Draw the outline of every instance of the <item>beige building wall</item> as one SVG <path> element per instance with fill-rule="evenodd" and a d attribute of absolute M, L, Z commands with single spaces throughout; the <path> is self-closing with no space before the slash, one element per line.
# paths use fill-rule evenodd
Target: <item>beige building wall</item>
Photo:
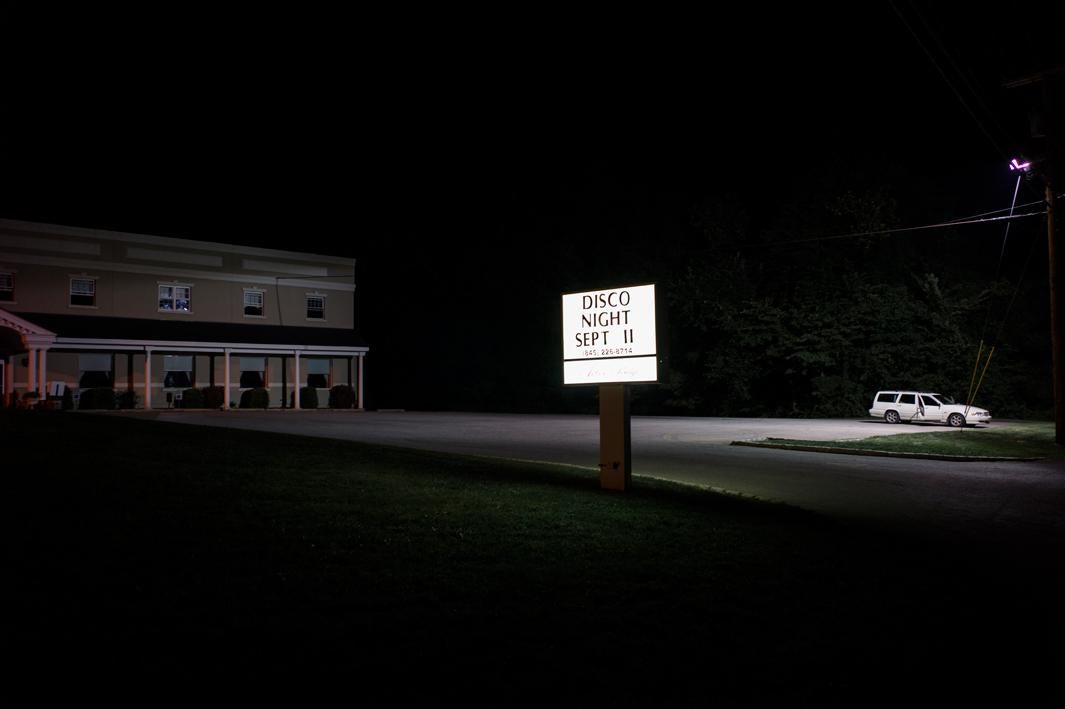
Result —
<path fill-rule="evenodd" d="M 354 326 L 353 259 L 195 241 L 0 220 L 0 272 L 12 273 L 15 289 L 14 300 L 0 306 L 16 313 L 70 313 L 131 318 L 168 319 L 350 329 Z M 191 286 L 191 312 L 160 311 L 158 299 L 159 285 Z M 96 297 L 93 306 L 73 306 L 70 302 L 70 278 L 79 276 L 96 280 Z M 244 291 L 262 292 L 263 315 L 244 315 Z M 324 318 L 307 318 L 307 296 L 322 297 L 325 307 Z"/>
<path fill-rule="evenodd" d="M 42 313 L 171 321 L 272 325 L 350 330 L 354 327 L 354 259 L 188 240 L 12 221 L 0 219 L 0 272 L 13 275 L 14 300 L 0 302 L 0 308 L 16 314 Z M 282 381 L 286 378 L 288 395 L 307 383 L 307 365 L 293 373 L 294 357 L 270 356 L 264 374 L 272 408 L 282 406 Z M 144 397 L 145 353 L 114 354 L 113 381 L 116 392 L 133 388 L 140 406 Z M 79 354 L 52 351 L 47 354 L 47 383 L 59 381 L 77 389 L 80 377 Z M 201 389 L 212 384 L 210 363 L 214 363 L 214 385 L 224 385 L 224 355 L 194 355 L 193 386 Z M 151 358 L 151 408 L 166 408 L 164 352 L 156 351 Z M 190 312 L 159 309 L 159 287 L 163 285 L 191 287 Z M 92 305 L 71 304 L 71 278 L 87 278 L 95 282 L 95 293 Z M 327 385 L 357 384 L 354 364 L 350 378 L 347 358 L 331 359 Z M 24 356 L 15 355 L 9 368 L 17 391 L 27 388 L 28 372 Z M 240 403 L 240 355 L 233 355 L 229 385 L 231 401 Z M 261 296 L 262 314 L 245 314 L 245 294 L 251 291 Z M 308 297 L 322 301 L 323 318 L 308 318 Z M 328 406 L 328 386 L 318 390 L 320 406 Z"/>
<path fill-rule="evenodd" d="M 16 301 L 0 305 L 11 312 L 42 313 L 66 313 L 115 317 L 320 327 L 351 329 L 354 323 L 354 298 L 351 291 L 336 291 L 320 288 L 257 285 L 249 282 L 234 283 L 215 280 L 176 277 L 167 279 L 152 275 L 113 272 L 96 269 L 73 270 L 32 264 L 6 269 L 0 263 L 0 271 L 13 271 Z M 191 287 L 190 311 L 167 311 L 159 309 L 159 287 L 165 285 Z M 93 278 L 96 290 L 94 306 L 70 305 L 71 278 Z M 262 316 L 244 314 L 244 300 L 246 291 L 260 293 L 263 301 Z M 324 305 L 324 318 L 318 319 L 307 318 L 307 300 L 309 296 L 322 298 Z"/>

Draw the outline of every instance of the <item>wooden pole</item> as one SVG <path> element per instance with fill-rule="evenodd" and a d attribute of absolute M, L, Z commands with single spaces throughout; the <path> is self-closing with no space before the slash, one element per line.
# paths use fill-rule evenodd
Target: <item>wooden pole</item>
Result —
<path fill-rule="evenodd" d="M 1054 195 L 1050 175 L 1046 179 L 1045 197 L 1046 203 L 1048 250 L 1052 358 L 1055 423 L 1055 439 L 1058 445 L 1065 445 L 1065 374 L 1061 371 L 1065 361 L 1062 349 L 1062 326 L 1061 319 L 1065 314 L 1059 306 L 1056 277 L 1060 252 L 1056 245 L 1054 221 Z"/>
<path fill-rule="evenodd" d="M 630 399 L 627 386 L 623 384 L 605 384 L 599 386 L 600 410 L 600 480 L 602 489 L 625 491 L 631 487 L 631 430 Z"/>

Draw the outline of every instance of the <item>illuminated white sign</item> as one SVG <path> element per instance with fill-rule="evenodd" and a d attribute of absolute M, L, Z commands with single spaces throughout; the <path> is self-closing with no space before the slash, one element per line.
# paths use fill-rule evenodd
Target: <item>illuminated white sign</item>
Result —
<path fill-rule="evenodd" d="M 655 319 L 655 288 L 653 284 L 562 295 L 564 384 L 595 384 L 657 381 L 657 337 Z"/>

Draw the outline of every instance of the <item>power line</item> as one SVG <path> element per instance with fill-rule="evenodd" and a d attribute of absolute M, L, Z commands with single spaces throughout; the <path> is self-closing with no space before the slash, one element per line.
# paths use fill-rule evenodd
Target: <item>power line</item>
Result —
<path fill-rule="evenodd" d="M 945 58 L 961 82 L 968 91 L 968 95 L 975 100 L 976 105 L 981 109 L 985 118 L 989 119 L 992 127 L 996 129 L 999 136 L 1008 136 L 1008 132 L 1003 127 L 997 117 L 984 100 L 983 93 L 970 79 L 970 75 L 959 66 L 938 35 L 917 6 L 911 0 L 910 7 L 927 34 L 937 46 L 941 56 Z"/>
<path fill-rule="evenodd" d="M 998 263 L 996 267 L 995 281 L 1001 273 L 1001 267 L 1004 259 L 1010 228 L 1012 222 L 1007 220 Z M 1022 179 L 1022 175 L 1018 174 L 1009 215 L 1012 216 L 1014 212 L 1014 208 Z"/>
<path fill-rule="evenodd" d="M 746 246 L 759 247 L 766 247 L 785 246 L 834 240 L 919 231 L 968 225 L 1012 220 L 1044 215 L 1046 210 L 1034 212 L 987 218 L 974 218 L 910 227 L 859 232 L 771 243 L 767 244 L 752 244 Z"/>
<path fill-rule="evenodd" d="M 1010 212 L 1016 209 L 1020 209 L 1044 203 L 1042 199 L 1024 203 L 1006 208 L 1003 208 L 964 217 L 951 221 L 953 222 L 962 221 L 1004 212 Z"/>
<path fill-rule="evenodd" d="M 976 376 L 980 363 L 986 336 L 987 329 L 990 322 L 994 303 L 993 299 L 989 298 L 981 331 L 976 359 L 966 400 L 967 404 L 966 416 L 978 389 L 983 380 L 983 373 L 978 384 Z M 1011 222 L 1007 221 L 1001 249 L 992 283 L 998 280 L 1005 254 Z M 1010 216 L 1013 215 L 1019 190 L 1023 175 L 1018 173 L 1010 209 Z M 992 343 L 984 369 L 985 375 L 989 365 L 1002 330 L 1001 326 L 993 344 Z M 1014 301 L 1020 289 L 1032 251 L 1030 248 L 1021 277 L 1014 295 Z M 1012 299 L 1004 317 L 1008 316 L 1013 303 Z"/>
<path fill-rule="evenodd" d="M 1023 285 L 1037 243 L 1040 239 L 1034 237 L 1030 243 L 1028 253 L 1012 296 L 1001 319 L 981 375 L 978 383 L 976 377 L 984 345 L 984 337 L 990 318 L 992 303 L 989 299 L 987 315 L 982 331 L 981 337 L 968 395 L 966 400 L 967 404 L 966 415 L 982 384 L 992 357 L 1006 327 L 1009 322 L 1009 317 Z"/>
<path fill-rule="evenodd" d="M 991 142 L 995 149 L 1005 160 L 1008 156 L 999 143 L 986 127 L 966 100 L 931 52 L 894 2 L 890 1 L 889 3 L 896 14 L 922 50 L 934 66 L 944 81 L 987 139 Z"/>
<path fill-rule="evenodd" d="M 1013 294 L 1004 314 L 1001 319 L 999 327 L 996 333 L 994 342 L 996 344 L 1000 341 L 1002 333 L 1009 321 L 1009 316 L 1020 292 L 1022 286 L 1037 243 L 1039 239 L 1034 237 L 1029 246 L 1029 250 L 1016 286 Z"/>

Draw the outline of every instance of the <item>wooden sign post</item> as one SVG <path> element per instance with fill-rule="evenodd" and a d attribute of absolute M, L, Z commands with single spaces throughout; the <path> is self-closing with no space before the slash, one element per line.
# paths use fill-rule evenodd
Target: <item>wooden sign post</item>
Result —
<path fill-rule="evenodd" d="M 631 487 L 631 421 L 628 385 L 634 383 L 653 383 L 658 381 L 659 366 L 656 321 L 656 287 L 652 284 L 562 295 L 563 327 L 563 368 L 565 385 L 595 385 L 599 387 L 600 409 L 600 481 L 603 489 L 624 491 Z"/>
<path fill-rule="evenodd" d="M 631 430 L 630 399 L 627 384 L 605 384 L 599 386 L 600 428 L 600 482 L 603 489 L 625 491 L 631 487 Z"/>

